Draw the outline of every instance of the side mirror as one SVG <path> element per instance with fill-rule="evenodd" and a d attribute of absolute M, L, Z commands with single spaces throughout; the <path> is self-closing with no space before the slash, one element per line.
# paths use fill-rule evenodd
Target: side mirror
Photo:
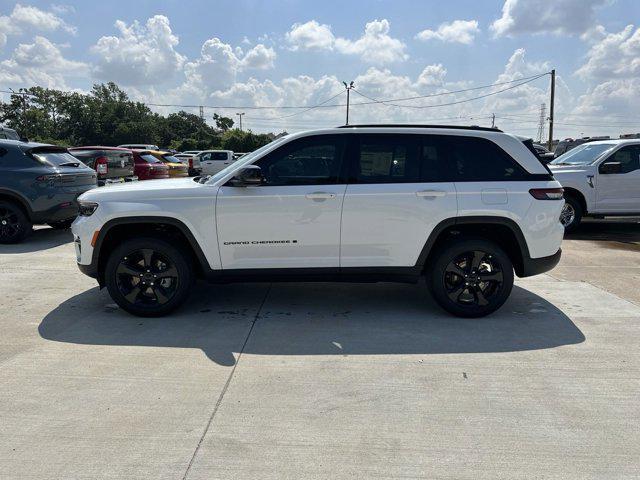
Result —
<path fill-rule="evenodd" d="M 600 165 L 599 172 L 602 174 L 613 174 L 620 173 L 621 171 L 621 162 L 613 161 L 606 161 Z"/>
<path fill-rule="evenodd" d="M 249 165 L 244 167 L 227 183 L 231 186 L 239 187 L 254 186 L 264 185 L 265 180 L 260 167 L 256 165 Z"/>

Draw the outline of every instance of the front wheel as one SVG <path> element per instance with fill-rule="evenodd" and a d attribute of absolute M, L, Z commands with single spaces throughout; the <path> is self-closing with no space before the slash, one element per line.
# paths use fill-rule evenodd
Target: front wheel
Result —
<path fill-rule="evenodd" d="M 570 232 L 576 229 L 580 223 L 582 218 L 583 212 L 580 202 L 573 197 L 569 196 L 565 198 L 565 204 L 562 209 L 560 217 L 560 222 L 564 227 L 566 232 Z"/>
<path fill-rule="evenodd" d="M 436 260 L 428 277 L 431 290 L 435 300 L 445 310 L 457 316 L 472 318 L 485 316 L 495 311 L 503 305 L 512 290 L 514 278 L 512 263 L 507 254 L 495 243 L 484 239 L 470 239 L 457 241 L 437 252 Z"/>
<path fill-rule="evenodd" d="M 193 270 L 188 256 L 167 242 L 153 238 L 140 238 L 126 241 L 113 251 L 107 261 L 105 269 L 105 283 L 112 298 L 123 310 L 138 316 L 151 317 L 164 315 L 177 308 L 186 300 L 194 280 Z"/>

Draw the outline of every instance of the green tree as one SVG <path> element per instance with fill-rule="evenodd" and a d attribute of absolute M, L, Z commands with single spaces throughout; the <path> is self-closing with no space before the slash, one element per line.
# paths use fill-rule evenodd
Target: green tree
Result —
<path fill-rule="evenodd" d="M 228 131 L 232 128 L 234 124 L 234 120 L 232 118 L 226 117 L 219 115 L 216 113 L 214 113 L 213 118 L 216 124 L 216 127 L 220 130 L 224 132 Z"/>

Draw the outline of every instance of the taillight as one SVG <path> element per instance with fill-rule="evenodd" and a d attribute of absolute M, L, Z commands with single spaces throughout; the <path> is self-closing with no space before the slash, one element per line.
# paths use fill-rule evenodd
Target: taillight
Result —
<path fill-rule="evenodd" d="M 563 199 L 563 195 L 564 191 L 563 188 L 539 188 L 535 189 L 530 189 L 529 192 L 533 197 L 539 200 L 558 200 Z"/>
<path fill-rule="evenodd" d="M 96 158 L 96 170 L 98 174 L 105 175 L 108 173 L 108 158 L 104 156 L 103 156 Z"/>
<path fill-rule="evenodd" d="M 189 157 L 188 162 L 189 168 L 193 168 L 193 158 L 191 157 Z"/>

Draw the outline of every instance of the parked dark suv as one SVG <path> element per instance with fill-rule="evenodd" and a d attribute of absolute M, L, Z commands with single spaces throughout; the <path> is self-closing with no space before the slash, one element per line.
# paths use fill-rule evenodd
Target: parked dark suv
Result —
<path fill-rule="evenodd" d="M 103 186 L 107 184 L 138 180 L 138 177 L 134 175 L 134 160 L 131 150 L 114 147 L 92 146 L 69 148 L 69 152 L 89 167 L 97 171 L 98 185 Z"/>
<path fill-rule="evenodd" d="M 11 140 L 0 140 L 0 243 L 15 243 L 21 241 L 31 232 L 33 224 L 48 224 L 55 228 L 68 228 L 78 213 L 77 196 L 96 186 L 96 172 L 72 156 L 65 148 L 49 145 Z"/>

